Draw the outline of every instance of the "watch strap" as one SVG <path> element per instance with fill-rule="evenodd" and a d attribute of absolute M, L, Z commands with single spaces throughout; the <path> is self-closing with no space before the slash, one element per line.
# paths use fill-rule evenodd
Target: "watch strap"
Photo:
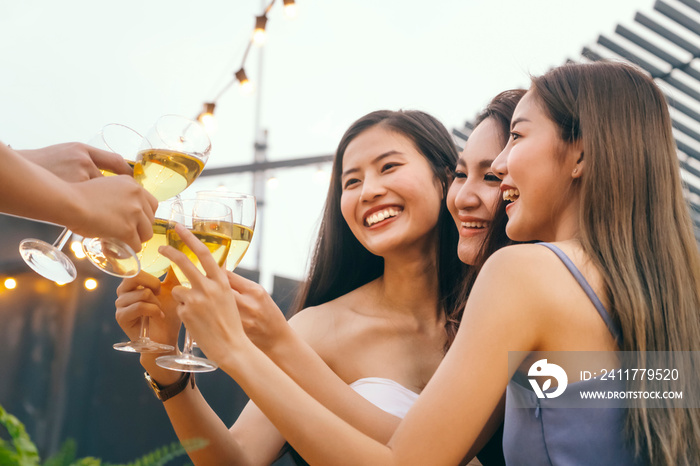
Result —
<path fill-rule="evenodd" d="M 187 387 L 188 383 L 191 383 L 192 389 L 195 385 L 194 374 L 190 372 L 184 372 L 178 381 L 168 385 L 162 386 L 155 381 L 146 371 L 144 375 L 149 385 L 158 399 L 163 402 L 179 394 Z"/>

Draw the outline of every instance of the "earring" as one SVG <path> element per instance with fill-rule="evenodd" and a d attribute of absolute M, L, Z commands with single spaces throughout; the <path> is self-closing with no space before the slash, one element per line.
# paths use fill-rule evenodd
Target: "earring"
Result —
<path fill-rule="evenodd" d="M 578 168 L 574 168 L 573 173 L 574 175 L 577 174 L 578 170 Z"/>

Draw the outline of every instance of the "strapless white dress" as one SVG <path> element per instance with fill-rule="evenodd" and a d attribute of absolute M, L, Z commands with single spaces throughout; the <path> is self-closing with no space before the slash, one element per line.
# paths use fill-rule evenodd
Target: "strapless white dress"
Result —
<path fill-rule="evenodd" d="M 417 399 L 419 394 L 414 392 L 395 381 L 388 379 L 376 377 L 369 377 L 356 380 L 350 385 L 356 392 L 376 406 L 389 413 L 400 418 L 404 417 L 412 405 Z"/>
<path fill-rule="evenodd" d="M 376 406 L 389 413 L 403 419 L 410 408 L 420 395 L 390 379 L 375 377 L 368 377 L 357 380 L 350 385 L 356 392 Z M 467 466 L 479 466 L 482 464 L 475 458 Z"/>

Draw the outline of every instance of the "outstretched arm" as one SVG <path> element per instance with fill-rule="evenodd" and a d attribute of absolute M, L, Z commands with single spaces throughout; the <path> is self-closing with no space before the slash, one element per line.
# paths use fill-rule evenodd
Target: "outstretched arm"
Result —
<path fill-rule="evenodd" d="M 208 275 L 203 275 L 182 254 L 171 248 L 162 248 L 164 254 L 178 264 L 191 281 L 193 289 L 175 288 L 172 295 L 178 303 L 177 311 L 205 353 L 232 376 L 296 449 L 312 464 L 457 464 L 470 449 L 498 403 L 514 369 L 509 370 L 508 350 L 532 351 L 539 342 L 539 304 L 530 297 L 538 295 L 538 282 L 522 272 L 529 264 L 508 254 L 495 254 L 483 269 L 465 310 L 464 322 L 451 349 L 419 399 L 402 422 L 388 445 L 375 441 L 335 415 L 302 389 L 246 337 L 238 315 L 233 291 L 226 292 L 228 281 L 204 246 L 183 229 L 179 229 L 180 236 L 199 257 Z M 211 304 L 213 298 L 219 303 L 218 310 L 212 312 Z"/>
<path fill-rule="evenodd" d="M 126 176 L 98 177 L 85 181 L 73 183 L 65 181 L 44 168 L 26 159 L 15 151 L 0 142 L 0 212 L 64 225 L 81 235 L 89 237 L 99 236 L 112 237 L 123 240 L 135 250 L 141 250 L 141 243 L 152 237 L 152 224 L 157 201 L 131 178 Z"/>
<path fill-rule="evenodd" d="M 72 182 L 79 182 L 102 176 L 100 170 L 105 169 L 115 174 L 132 176 L 132 169 L 120 155 L 85 144 L 75 142 L 54 145 L 38 149 L 14 150 L 26 159 L 44 168 L 65 181 Z"/>
<path fill-rule="evenodd" d="M 306 312 L 301 312 L 287 322 L 282 313 L 269 295 L 261 285 L 228 271 L 228 280 L 234 294 L 246 334 L 268 357 L 308 393 L 326 407 L 356 428 L 373 438 L 384 443 L 388 442 L 399 423 L 399 418 L 382 410 L 358 394 L 327 365 L 312 346 L 314 340 L 318 338 L 318 328 L 313 317 L 308 317 Z"/>

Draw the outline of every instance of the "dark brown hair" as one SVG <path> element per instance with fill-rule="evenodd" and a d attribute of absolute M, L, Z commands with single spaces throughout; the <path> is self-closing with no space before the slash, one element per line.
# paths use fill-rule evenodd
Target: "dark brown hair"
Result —
<path fill-rule="evenodd" d="M 411 140 L 417 149 L 428 161 L 436 179 L 442 187 L 444 199 L 451 179 L 451 173 L 458 156 L 455 145 L 448 131 L 437 119 L 422 111 L 394 111 L 383 110 L 370 113 L 353 123 L 343 136 L 338 146 L 333 164 L 332 175 L 319 232 L 312 258 L 308 277 L 298 297 L 293 313 L 310 306 L 315 306 L 337 298 L 383 275 L 384 259 L 372 254 L 356 239 L 341 214 L 340 203 L 342 191 L 341 179 L 343 156 L 351 141 L 368 129 L 377 126 L 402 135 Z M 467 267 L 458 260 L 457 245 L 458 234 L 443 199 L 437 223 L 436 263 L 438 278 L 438 307 L 441 313 L 453 308 L 458 295 L 457 290 Z"/>
<path fill-rule="evenodd" d="M 474 264 L 470 267 L 460 287 L 459 298 L 455 303 L 455 307 L 448 311 L 446 326 L 447 336 L 446 351 L 454 340 L 461 320 L 466 303 L 478 273 L 488 257 L 501 247 L 514 243 L 506 236 L 505 229 L 508 220 L 505 210 L 505 201 L 499 199 L 494 215 L 489 227 L 486 237 Z M 523 89 L 515 89 L 502 92 L 492 99 L 483 111 L 478 114 L 475 120 L 475 127 L 488 119 L 493 120 L 497 125 L 501 146 L 505 147 L 509 139 L 512 115 L 519 101 L 527 91 Z"/>
<path fill-rule="evenodd" d="M 549 117 L 559 127 L 562 143 L 582 143 L 585 169 L 581 177 L 574 181 L 580 191 L 580 240 L 583 248 L 602 274 L 610 304 L 610 313 L 619 324 L 622 334 L 621 350 L 633 352 L 642 358 L 635 367 L 644 367 L 644 351 L 700 351 L 700 258 L 687 204 L 683 197 L 679 165 L 667 104 L 663 94 L 650 77 L 632 65 L 614 62 L 597 62 L 590 64 L 571 64 L 559 67 L 533 80 L 532 93 Z M 643 450 L 653 465 L 697 465 L 700 457 L 700 409 L 649 409 L 642 406 L 628 410 L 627 426 L 638 453 Z"/>

